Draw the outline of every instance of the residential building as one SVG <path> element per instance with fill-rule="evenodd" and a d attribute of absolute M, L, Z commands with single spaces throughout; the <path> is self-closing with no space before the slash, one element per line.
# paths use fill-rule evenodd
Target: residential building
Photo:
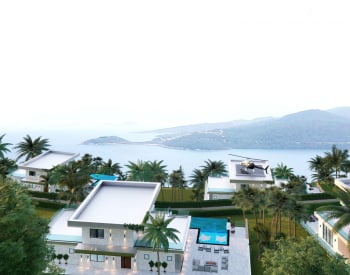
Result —
<path fill-rule="evenodd" d="M 41 176 L 46 175 L 47 171 L 58 165 L 63 165 L 75 159 L 79 154 L 74 153 L 70 153 L 58 151 L 49 150 L 33 158 L 18 165 L 18 170 L 14 171 L 10 176 L 21 183 L 30 190 L 39 191 L 44 192 L 44 184 L 40 182 L 42 180 Z M 49 186 L 49 192 L 55 192 L 56 186 Z"/>
<path fill-rule="evenodd" d="M 337 253 L 341 255 L 348 260 L 350 258 L 349 245 L 348 246 L 349 239 L 350 225 L 344 227 L 338 231 L 333 231 L 333 227 L 337 220 L 338 219 L 332 219 L 326 220 L 325 213 L 321 212 L 315 212 L 315 216 L 318 224 L 317 231 L 317 235 L 322 242 L 323 246 L 334 254 Z"/>
<path fill-rule="evenodd" d="M 337 178 L 334 180 L 334 184 L 339 188 L 345 191 L 350 190 L 350 178 Z"/>
<path fill-rule="evenodd" d="M 204 200 L 227 199 L 231 199 L 234 192 L 239 191 L 241 188 L 254 187 L 261 189 L 269 188 L 274 184 L 274 180 L 272 176 L 271 171 L 268 160 L 254 160 L 254 164 L 250 167 L 240 160 L 230 160 L 228 165 L 228 169 L 229 175 L 226 177 L 209 177 L 207 183 L 206 181 Z"/>

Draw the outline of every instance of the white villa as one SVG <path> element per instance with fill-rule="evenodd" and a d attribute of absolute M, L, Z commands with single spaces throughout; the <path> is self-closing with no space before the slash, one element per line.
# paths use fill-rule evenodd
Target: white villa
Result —
<path fill-rule="evenodd" d="M 75 159 L 79 154 L 56 151 L 50 150 L 40 154 L 40 155 L 20 164 L 17 170 L 12 173 L 11 177 L 21 183 L 30 190 L 39 191 L 44 192 L 44 186 L 41 182 L 41 175 L 46 175 L 47 171 L 57 165 L 63 165 Z M 55 186 L 49 186 L 49 192 L 55 192 Z"/>
<path fill-rule="evenodd" d="M 317 219 L 317 235 L 323 242 L 324 247 L 333 253 L 337 253 L 343 256 L 349 263 L 350 254 L 348 246 L 350 227 L 350 225 L 343 227 L 339 232 L 333 231 L 333 227 L 337 220 L 335 219 L 331 219 L 327 221 L 325 218 L 325 214 L 321 212 L 315 212 L 314 214 Z"/>
<path fill-rule="evenodd" d="M 241 188 L 252 187 L 263 189 L 270 187 L 274 182 L 268 160 L 254 160 L 255 169 L 250 169 L 243 165 L 241 160 L 230 160 L 228 167 L 229 173 L 229 177 L 209 177 L 207 182 L 205 186 L 204 200 L 227 199 L 231 199 L 234 192 L 239 191 Z"/>
<path fill-rule="evenodd" d="M 143 232 L 135 230 L 136 226 L 142 224 L 147 217 L 147 213 L 154 214 L 154 204 L 160 190 L 160 183 L 146 182 L 100 181 L 84 201 L 75 211 L 71 210 L 62 211 L 59 217 L 54 218 L 50 225 L 50 233 L 47 240 L 55 245 L 56 253 L 66 254 L 70 255 L 70 262 L 78 266 L 81 270 L 89 269 L 93 266 L 97 268 L 107 267 L 112 270 L 129 269 L 130 271 L 137 270 L 150 270 L 149 260 L 157 261 L 157 256 L 151 247 L 142 241 Z M 176 243 L 169 241 L 169 252 L 161 252 L 160 262 L 167 262 L 167 272 L 180 272 L 183 264 L 187 238 L 189 233 L 191 216 L 176 216 L 169 226 L 181 232 L 177 234 L 180 242 Z"/>
<path fill-rule="evenodd" d="M 334 180 L 334 184 L 339 188 L 345 191 L 348 190 L 350 190 L 350 178 L 337 178 Z"/>

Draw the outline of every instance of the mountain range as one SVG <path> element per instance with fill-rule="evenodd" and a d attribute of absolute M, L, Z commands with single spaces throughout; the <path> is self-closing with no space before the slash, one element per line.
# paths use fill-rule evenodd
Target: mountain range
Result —
<path fill-rule="evenodd" d="M 156 145 L 180 149 L 203 150 L 240 149 L 329 149 L 333 144 L 342 149 L 349 148 L 350 144 L 350 107 L 340 107 L 328 110 L 322 110 L 314 109 L 290 114 L 279 118 L 269 117 L 261 118 L 250 120 L 236 120 L 227 122 L 198 124 L 162 129 L 150 131 L 158 135 L 155 139 L 141 143 Z M 83 144 L 89 144 L 134 143 L 116 136 L 101 137 L 84 141 Z"/>

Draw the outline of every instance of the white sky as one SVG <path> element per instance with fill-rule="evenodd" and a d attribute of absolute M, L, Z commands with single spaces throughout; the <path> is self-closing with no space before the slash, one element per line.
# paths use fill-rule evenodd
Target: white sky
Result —
<path fill-rule="evenodd" d="M 0 112 L 2 132 L 15 127 L 52 128 L 73 127 L 149 129 L 198 123 L 217 122 L 271 116 L 279 116 L 308 109 L 327 109 L 339 106 L 350 105 L 350 1 L 269 0 L 220 1 L 192 0 L 160 1 L 86 1 L 63 0 L 57 1 L 0 1 L 0 81 L 1 103 Z"/>

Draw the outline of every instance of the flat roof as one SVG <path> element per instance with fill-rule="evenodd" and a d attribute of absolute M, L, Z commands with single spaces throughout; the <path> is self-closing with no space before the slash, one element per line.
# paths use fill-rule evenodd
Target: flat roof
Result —
<path fill-rule="evenodd" d="M 126 224 L 141 224 L 147 211 L 151 211 L 159 193 L 160 189 L 160 183 L 150 182 L 113 181 L 100 181 L 97 185 L 78 208 L 72 217 L 68 221 L 68 226 L 79 226 L 77 227 L 88 226 L 118 228 L 122 228 L 126 222 Z"/>
<path fill-rule="evenodd" d="M 61 209 L 51 220 L 49 224 L 49 233 L 46 238 L 50 241 L 65 242 L 81 242 L 82 238 L 82 230 L 81 228 L 73 227 L 69 227 L 67 223 L 68 219 L 72 216 L 75 210 L 73 209 Z"/>
<path fill-rule="evenodd" d="M 50 169 L 57 165 L 61 165 L 66 163 L 72 160 L 78 156 L 80 155 L 76 153 L 72 153 L 56 151 L 55 151 L 50 150 L 40 155 L 20 164 L 18 168 L 25 169 L 31 168 L 34 169 Z"/>
<path fill-rule="evenodd" d="M 345 188 L 350 189 L 350 178 L 337 178 L 334 183 L 339 187 L 341 187 Z"/>
<path fill-rule="evenodd" d="M 254 160 L 254 164 L 259 168 L 249 169 L 243 166 L 242 164 L 242 160 L 230 160 L 229 165 L 229 174 L 230 180 L 240 182 L 248 181 L 249 182 L 264 182 L 269 181 L 273 182 L 272 173 L 271 174 L 271 169 L 267 160 Z"/>

